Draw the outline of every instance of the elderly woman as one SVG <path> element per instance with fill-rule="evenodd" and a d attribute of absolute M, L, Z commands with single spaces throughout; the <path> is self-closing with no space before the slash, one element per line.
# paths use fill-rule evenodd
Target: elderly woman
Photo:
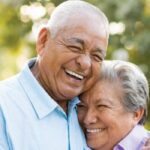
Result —
<path fill-rule="evenodd" d="M 89 90 L 85 93 L 79 96 L 81 101 L 78 105 L 78 116 L 80 124 L 85 134 L 86 139 L 89 147 L 95 150 L 140 150 L 143 146 L 147 138 L 150 137 L 150 133 L 144 129 L 143 124 L 145 123 L 147 115 L 147 107 L 149 98 L 149 94 L 148 83 L 144 75 L 136 65 L 127 62 L 119 61 L 105 61 L 102 66 L 102 70 L 101 75 L 94 87 Z"/>

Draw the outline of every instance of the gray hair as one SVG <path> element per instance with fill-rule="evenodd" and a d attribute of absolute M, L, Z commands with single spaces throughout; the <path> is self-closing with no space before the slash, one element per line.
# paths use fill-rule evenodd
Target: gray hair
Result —
<path fill-rule="evenodd" d="M 79 0 L 70 0 L 62 3 L 58 6 L 56 7 L 52 13 L 49 21 L 47 25 L 47 27 L 51 33 L 53 38 L 54 37 L 55 37 L 60 30 L 66 26 L 71 21 L 68 19 L 73 19 L 73 16 L 76 16 L 80 14 L 80 16 L 83 15 L 81 16 L 85 15 L 85 17 L 89 16 L 96 17 L 100 19 L 104 27 L 104 29 L 106 33 L 107 39 L 109 38 L 109 25 L 108 20 L 104 13 L 99 9 L 93 5 L 89 3 Z"/>
<path fill-rule="evenodd" d="M 149 89 L 148 82 L 143 72 L 135 65 L 131 63 L 123 61 L 115 60 L 111 61 L 104 61 L 102 64 L 102 70 L 100 78 L 100 80 L 108 80 L 112 82 L 114 82 L 117 80 L 121 83 L 123 90 L 124 97 L 123 98 L 122 103 L 125 109 L 130 112 L 134 112 L 139 109 L 143 108 L 144 110 L 144 114 L 140 121 L 139 120 L 139 124 L 144 124 L 146 120 L 148 113 L 148 109 L 149 93 Z"/>

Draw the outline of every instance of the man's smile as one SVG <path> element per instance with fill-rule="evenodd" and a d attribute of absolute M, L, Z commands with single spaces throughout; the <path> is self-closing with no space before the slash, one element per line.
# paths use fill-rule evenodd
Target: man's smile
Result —
<path fill-rule="evenodd" d="M 65 71 L 67 74 L 68 75 L 75 78 L 75 79 L 82 80 L 84 79 L 84 76 L 73 71 L 66 69 L 65 70 Z"/>

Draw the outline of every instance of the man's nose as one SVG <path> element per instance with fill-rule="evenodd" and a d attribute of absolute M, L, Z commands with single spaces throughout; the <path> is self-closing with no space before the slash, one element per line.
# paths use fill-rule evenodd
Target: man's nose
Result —
<path fill-rule="evenodd" d="M 83 120 L 84 124 L 87 125 L 93 124 L 97 122 L 97 118 L 95 112 L 91 110 L 88 110 Z"/>
<path fill-rule="evenodd" d="M 77 57 L 76 62 L 80 67 L 81 69 L 85 70 L 90 68 L 92 64 L 92 61 L 89 55 L 87 54 L 81 54 L 81 55 Z"/>

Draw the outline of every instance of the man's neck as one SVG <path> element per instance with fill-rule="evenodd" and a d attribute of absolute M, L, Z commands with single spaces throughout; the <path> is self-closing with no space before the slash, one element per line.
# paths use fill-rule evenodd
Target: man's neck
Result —
<path fill-rule="evenodd" d="M 64 113 L 65 111 L 67 115 L 68 111 L 68 101 L 57 101 L 57 103 L 61 106 L 64 111 Z"/>

